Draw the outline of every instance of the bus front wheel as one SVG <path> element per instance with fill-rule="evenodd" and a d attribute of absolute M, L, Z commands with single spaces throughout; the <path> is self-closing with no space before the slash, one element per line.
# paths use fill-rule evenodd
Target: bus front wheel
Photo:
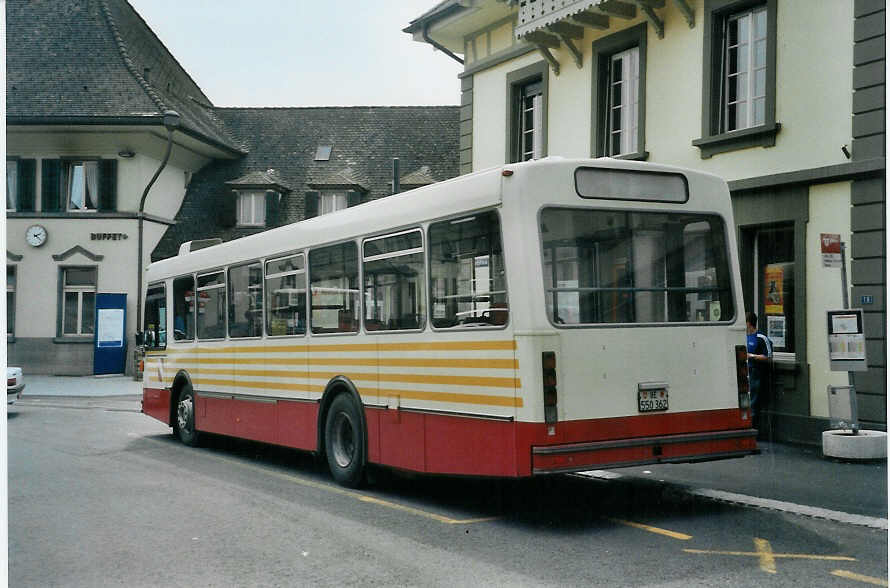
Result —
<path fill-rule="evenodd" d="M 174 429 L 174 434 L 185 444 L 193 447 L 198 445 L 199 437 L 199 433 L 195 427 L 195 405 L 194 394 L 190 385 L 186 384 L 181 391 L 177 402 L 173 425 Z"/>
<path fill-rule="evenodd" d="M 325 451 L 328 464 L 333 477 L 339 484 L 349 487 L 357 487 L 363 482 L 364 474 L 363 456 L 364 452 L 364 437 L 359 410 L 354 401 L 346 394 L 340 394 L 333 401 L 326 416 L 325 437 Z"/>

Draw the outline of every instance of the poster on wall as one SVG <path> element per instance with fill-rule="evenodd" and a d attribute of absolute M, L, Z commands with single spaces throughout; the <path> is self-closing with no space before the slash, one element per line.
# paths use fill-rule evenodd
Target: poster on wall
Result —
<path fill-rule="evenodd" d="M 103 308 L 98 310 L 97 325 L 97 341 L 98 347 L 123 347 L 124 318 L 124 309 L 113 309 Z"/>
<path fill-rule="evenodd" d="M 866 347 L 864 325 L 864 315 L 861 309 L 827 310 L 828 326 L 828 343 L 830 364 L 833 371 L 865 371 L 867 367 Z"/>
<path fill-rule="evenodd" d="M 786 348 L 786 316 L 767 316 L 767 336 L 772 341 L 774 349 L 777 348 Z"/>
<path fill-rule="evenodd" d="M 783 297 L 784 269 L 781 265 L 775 264 L 765 265 L 764 272 L 764 306 L 765 314 L 770 315 L 784 315 L 784 301 Z"/>

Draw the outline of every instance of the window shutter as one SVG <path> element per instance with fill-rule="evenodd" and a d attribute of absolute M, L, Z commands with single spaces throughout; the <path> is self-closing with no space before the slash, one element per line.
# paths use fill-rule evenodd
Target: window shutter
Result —
<path fill-rule="evenodd" d="M 357 191 L 347 191 L 347 207 L 352 207 L 357 205 L 361 203 L 361 193 Z"/>
<path fill-rule="evenodd" d="M 42 210 L 48 212 L 58 212 L 62 210 L 62 161 L 57 159 L 42 159 L 42 170 L 41 176 L 42 183 L 41 187 L 42 205 Z"/>
<path fill-rule="evenodd" d="M 265 223 L 266 227 L 272 227 L 277 224 L 279 212 L 281 194 L 275 191 L 267 191 L 265 199 L 266 208 Z"/>
<path fill-rule="evenodd" d="M 99 161 L 99 211 L 116 211 L 117 166 L 117 159 L 104 159 Z"/>
<path fill-rule="evenodd" d="M 229 228 L 235 226 L 237 222 L 237 208 L 238 198 L 236 192 L 224 192 L 220 197 L 221 202 L 218 211 L 218 223 L 223 227 Z"/>
<path fill-rule="evenodd" d="M 309 191 L 305 193 L 305 217 L 306 219 L 318 216 L 320 193 L 319 191 Z"/>
<path fill-rule="evenodd" d="M 18 210 L 21 211 L 31 212 L 35 211 L 36 181 L 36 159 L 22 159 L 18 161 L 18 176 L 17 180 L 18 186 Z"/>

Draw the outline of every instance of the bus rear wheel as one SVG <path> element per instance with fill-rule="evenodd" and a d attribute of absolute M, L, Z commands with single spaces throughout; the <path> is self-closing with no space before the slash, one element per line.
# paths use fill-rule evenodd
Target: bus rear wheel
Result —
<path fill-rule="evenodd" d="M 189 384 L 186 384 L 181 391 L 177 401 L 176 410 L 173 421 L 174 434 L 179 438 L 182 443 L 193 447 L 198 445 L 199 439 L 199 433 L 195 427 L 195 403 L 193 390 Z"/>
<path fill-rule="evenodd" d="M 340 394 L 333 401 L 327 414 L 325 429 L 325 452 L 329 468 L 335 480 L 341 485 L 354 488 L 360 486 L 364 480 L 364 435 L 359 410 L 354 401 L 347 394 Z"/>

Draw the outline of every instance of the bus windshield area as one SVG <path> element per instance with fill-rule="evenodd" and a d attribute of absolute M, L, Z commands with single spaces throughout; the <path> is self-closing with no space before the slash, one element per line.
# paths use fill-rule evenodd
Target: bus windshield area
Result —
<path fill-rule="evenodd" d="M 573 208 L 545 208 L 541 214 L 541 226 L 544 284 L 548 317 L 556 325 L 616 324 L 625 323 L 711 323 L 733 320 L 735 312 L 726 243 L 726 227 L 721 217 L 715 215 L 666 212 L 638 212 Z"/>

